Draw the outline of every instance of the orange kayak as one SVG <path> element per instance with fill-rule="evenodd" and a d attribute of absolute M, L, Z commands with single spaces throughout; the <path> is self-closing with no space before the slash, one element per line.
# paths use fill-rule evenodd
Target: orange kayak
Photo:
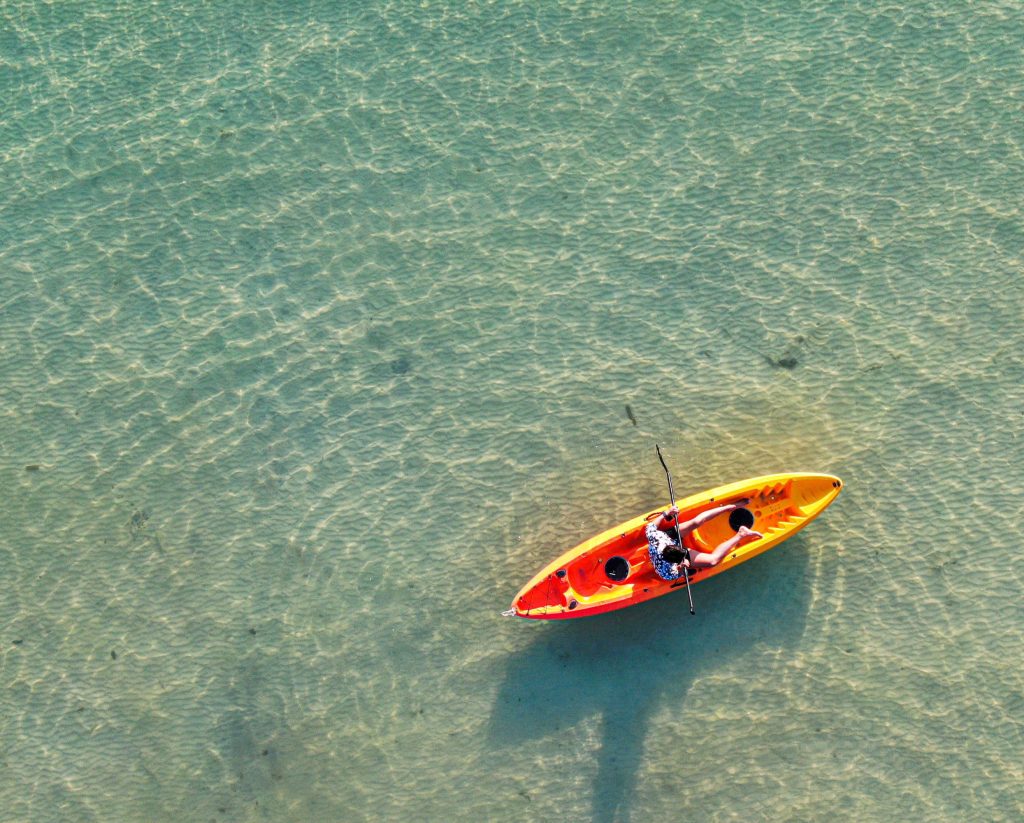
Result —
<path fill-rule="evenodd" d="M 663 506 L 649 511 L 589 539 L 555 559 L 536 574 L 516 595 L 510 612 L 520 617 L 535 619 L 557 619 L 581 617 L 627 607 L 684 587 L 684 578 L 668 581 L 657 575 L 650 561 L 645 527 L 668 506 Z M 755 519 L 751 528 L 764 536 L 738 547 L 716 566 L 690 572 L 691 585 L 733 567 L 773 547 L 803 528 L 837 497 L 843 482 L 832 475 L 808 473 L 785 473 L 752 478 L 716 488 L 678 501 L 681 523 L 708 509 L 749 498 L 747 507 Z M 690 549 L 709 553 L 722 542 L 735 534 L 728 515 L 723 514 L 710 520 L 683 539 Z"/>

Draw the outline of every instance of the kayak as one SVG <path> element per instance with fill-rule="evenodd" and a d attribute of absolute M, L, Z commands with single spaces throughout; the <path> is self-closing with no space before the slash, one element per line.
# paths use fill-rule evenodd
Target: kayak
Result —
<path fill-rule="evenodd" d="M 509 613 L 529 619 L 563 619 L 593 615 L 631 606 L 685 587 L 685 579 L 663 580 L 655 571 L 650 560 L 645 527 L 668 507 L 664 506 L 649 511 L 586 540 L 542 568 L 516 595 Z M 684 544 L 692 551 L 710 552 L 744 525 L 764 536 L 739 546 L 716 566 L 691 570 L 689 577 L 691 585 L 738 565 L 774 547 L 807 525 L 838 496 L 843 482 L 833 475 L 800 472 L 768 475 L 724 485 L 677 501 L 681 523 L 706 510 L 748 498 L 747 515 L 740 509 L 713 518 L 684 538 Z"/>

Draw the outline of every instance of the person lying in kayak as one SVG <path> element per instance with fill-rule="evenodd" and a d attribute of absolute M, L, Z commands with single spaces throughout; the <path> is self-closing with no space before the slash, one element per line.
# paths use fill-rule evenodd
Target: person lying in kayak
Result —
<path fill-rule="evenodd" d="M 731 551 L 741 544 L 764 536 L 744 526 L 740 527 L 735 535 L 724 541 L 710 553 L 690 550 L 688 561 L 676 537 L 676 518 L 679 512 L 678 507 L 674 505 L 646 526 L 650 557 L 655 570 L 662 579 L 674 580 L 682 576 L 684 567 L 698 569 L 717 565 Z M 719 506 L 702 512 L 690 520 L 678 524 L 679 533 L 683 538 L 705 523 L 720 515 L 745 506 L 750 501 L 742 500 L 736 503 Z"/>

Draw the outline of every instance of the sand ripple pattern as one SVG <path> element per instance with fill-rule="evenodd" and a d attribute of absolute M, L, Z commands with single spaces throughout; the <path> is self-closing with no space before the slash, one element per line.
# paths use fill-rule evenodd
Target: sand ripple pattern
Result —
<path fill-rule="evenodd" d="M 0 449 L 0 767 L 0 821 L 345 820 L 1018 820 L 1024 815 L 1021 563 L 1024 218 L 1021 213 L 1024 14 L 1012 4 L 582 4 L 52 4 L 15 0 L 0 9 Z M 578 540 L 666 498 L 652 443 L 670 453 L 680 494 L 761 471 L 830 470 L 848 481 L 839 503 L 791 544 L 696 589 L 697 618 L 670 597 L 630 613 L 552 627 L 497 618 L 532 570 Z"/>

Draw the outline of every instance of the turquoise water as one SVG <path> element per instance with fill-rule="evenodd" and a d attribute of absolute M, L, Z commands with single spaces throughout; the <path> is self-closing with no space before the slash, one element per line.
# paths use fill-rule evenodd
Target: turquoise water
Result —
<path fill-rule="evenodd" d="M 1019 820 L 1024 814 L 1024 628 L 1020 542 L 1024 408 L 1023 13 L 1016 3 L 664 4 L 14 3 L 0 5 L 0 479 L 5 503 L 0 529 L 0 821 L 600 820 Z M 835 505 L 788 544 L 695 588 L 696 618 L 681 593 L 623 613 L 555 624 L 500 618 L 519 586 L 558 552 L 668 497 L 653 443 L 667 450 L 679 496 L 750 475 L 785 470 L 832 471 L 847 482 Z"/>

